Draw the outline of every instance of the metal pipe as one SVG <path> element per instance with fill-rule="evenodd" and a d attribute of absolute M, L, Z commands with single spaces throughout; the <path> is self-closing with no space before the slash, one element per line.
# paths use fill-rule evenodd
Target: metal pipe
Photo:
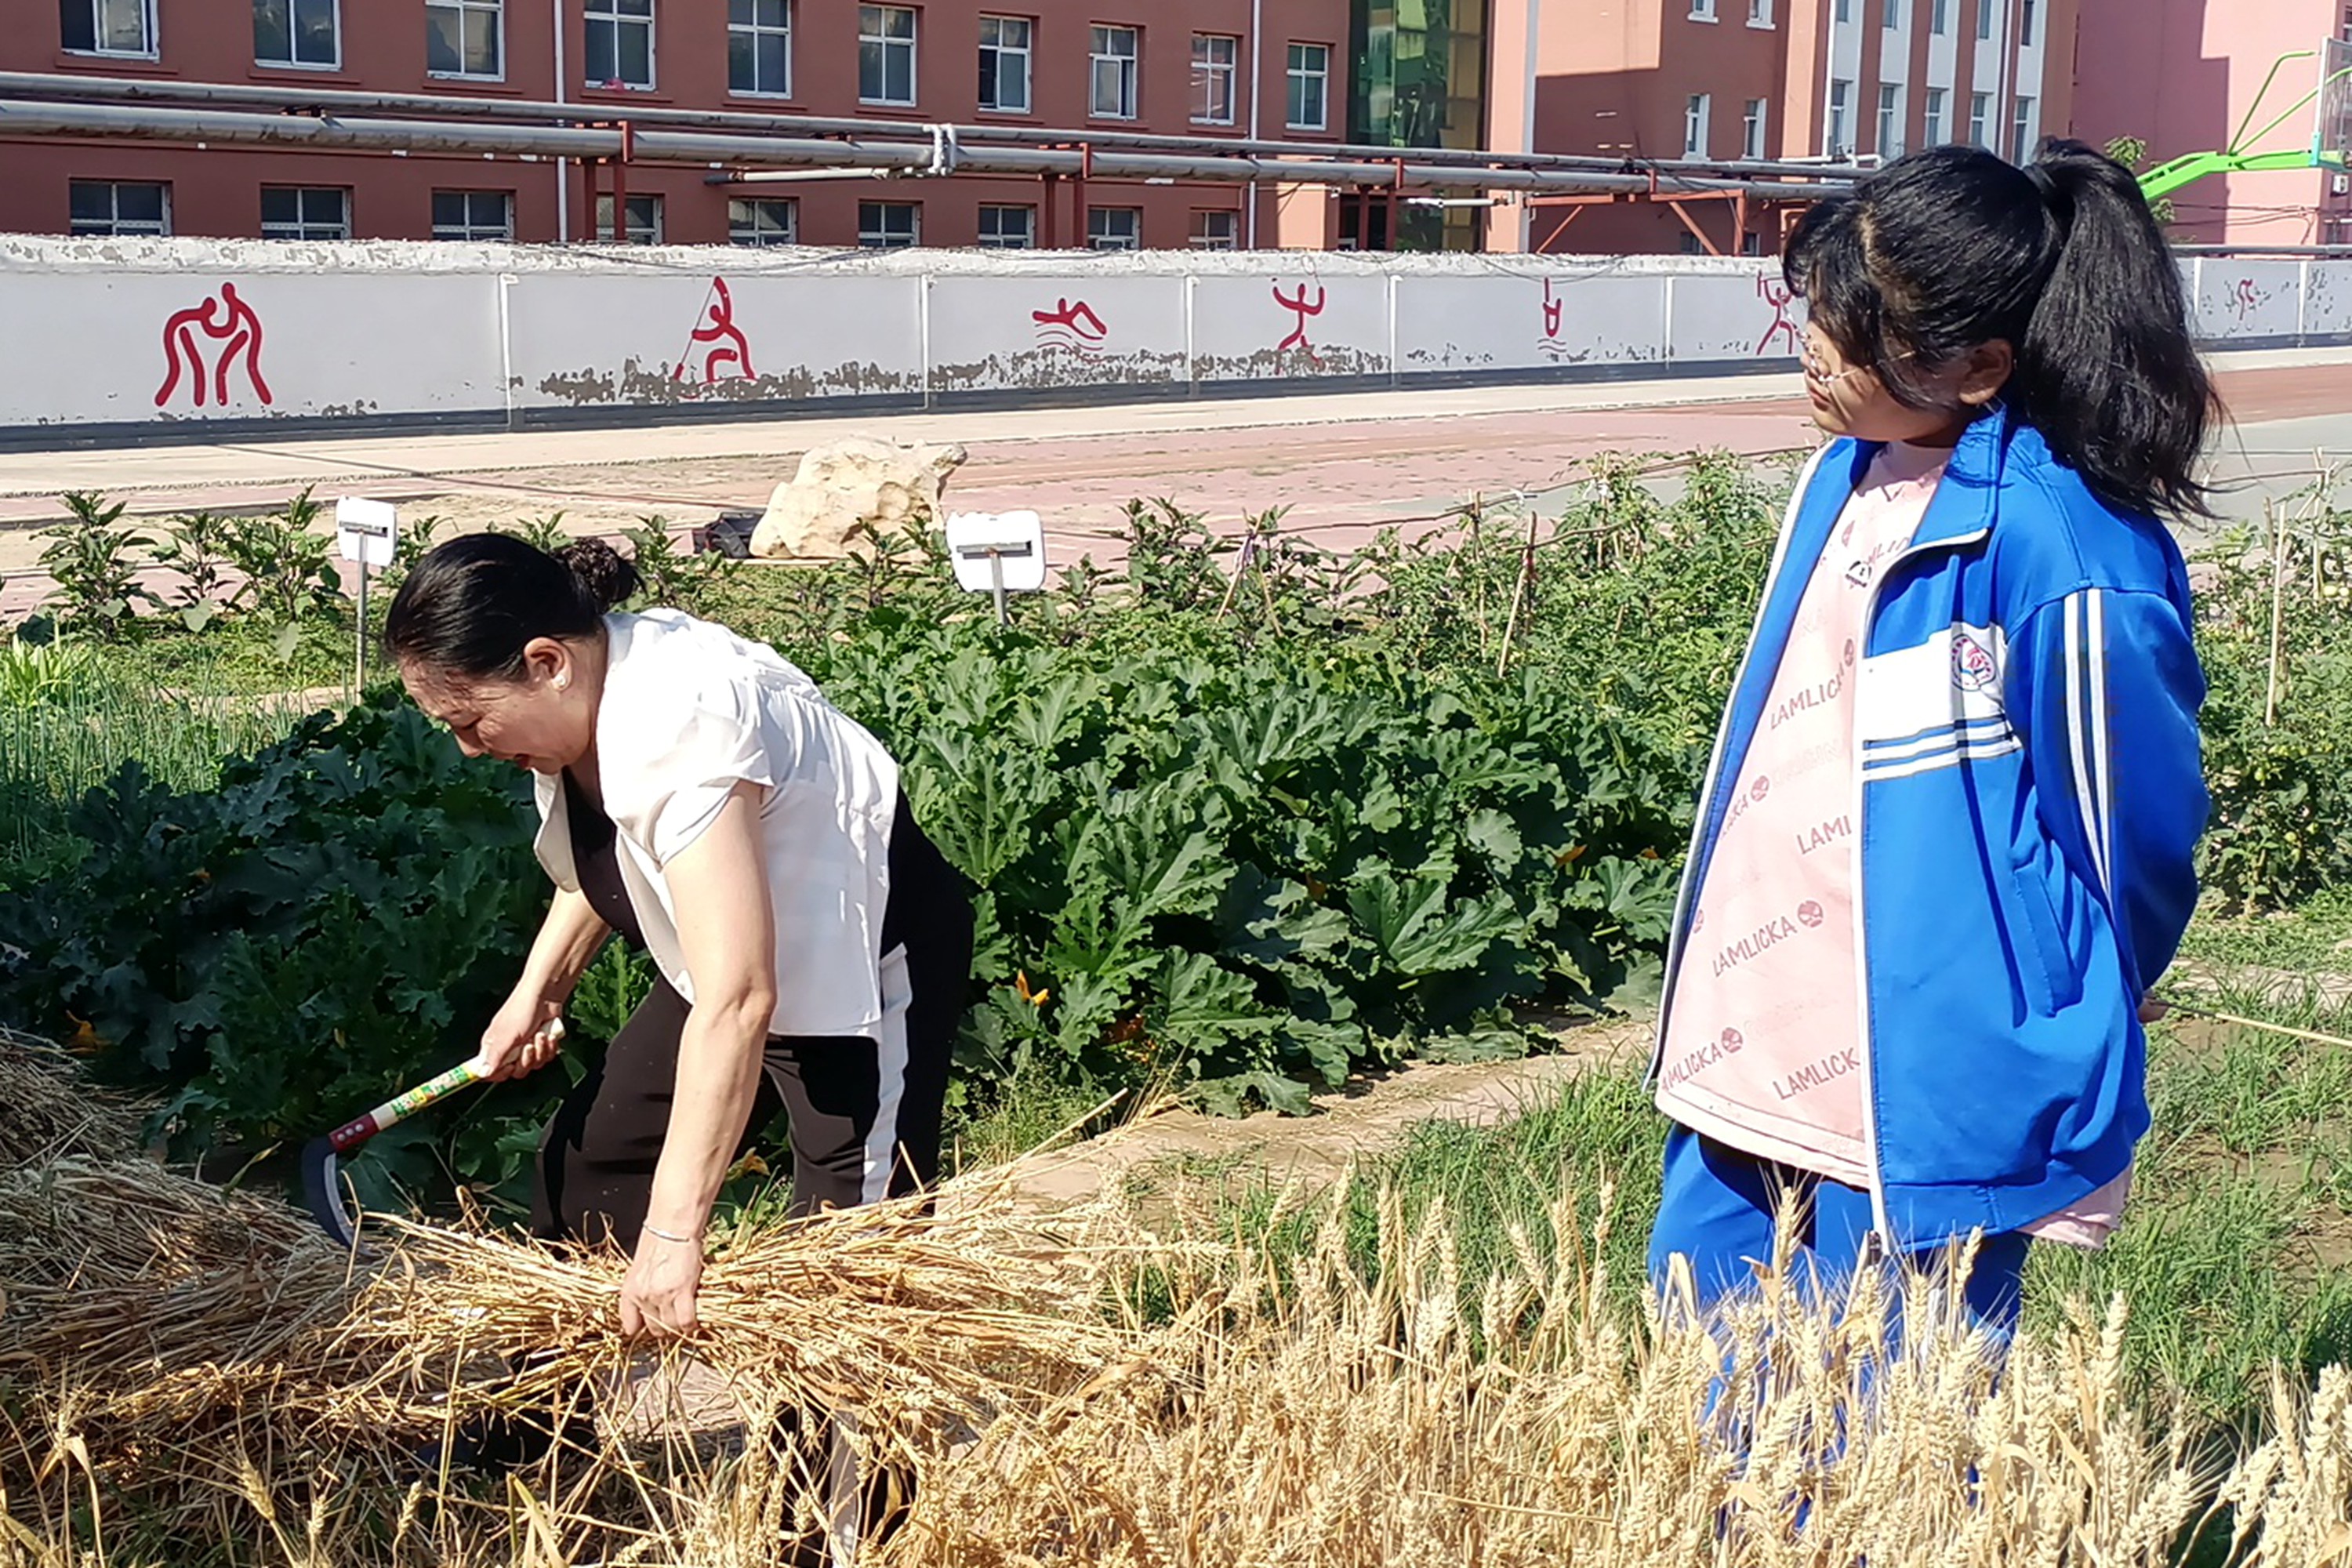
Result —
<path fill-rule="evenodd" d="M 554 107 L 560 110 L 565 105 L 568 93 L 568 70 L 564 6 L 558 1 L 551 5 L 554 89 Z M 569 174 L 570 160 L 559 156 L 555 161 L 556 185 L 557 238 L 559 244 L 569 244 L 571 240 Z"/>
<path fill-rule="evenodd" d="M 10 103 L 0 100 L 0 136 L 109 136 L 322 149 L 554 156 L 695 165 L 728 164 L 928 172 L 933 156 L 929 143 L 862 142 L 782 135 L 754 136 L 593 128 L 461 124 L 415 121 L 319 118 L 117 105 Z M 1064 149 L 1011 147 L 965 150 L 959 166 L 973 174 L 1031 175 L 1047 172 L 1115 180 L 1141 180 L 1158 176 L 1212 183 L 1264 180 L 1347 187 L 1402 184 L 1423 189 L 1691 193 L 1743 191 L 1766 199 L 1804 199 L 1832 187 L 1822 182 L 1752 182 L 1601 172 L 1461 168 L 1391 161 L 1376 165 L 1335 159 L 1280 161 L 1240 156 L 1185 156 Z"/>
<path fill-rule="evenodd" d="M 1249 138 L 1253 143 L 1260 141 L 1262 129 L 1260 116 L 1261 93 L 1260 88 L 1265 61 L 1265 48 L 1262 32 L 1262 0 L 1252 0 L 1249 46 L 1251 53 L 1251 98 Z M 1258 234 L 1260 195 L 1258 184 L 1253 179 L 1246 187 L 1247 214 L 1245 248 L 1254 252 L 1259 248 Z"/>
<path fill-rule="evenodd" d="M 0 100 L 232 106 L 304 111 L 346 110 L 367 115 L 433 115 L 487 124 L 577 121 L 583 106 L 576 103 L 221 83 L 163 82 L 151 79 L 0 72 Z M 1391 159 L 1398 148 L 1372 145 L 956 123 L 950 127 L 960 142 L 1054 148 L 1088 140 L 1099 150 L 1285 157 Z M 1679 174 L 1798 175 L 1813 180 L 1852 180 L 1866 171 L 1853 165 L 1802 161 L 1613 158 L 1591 154 L 1500 153 L 1476 149 L 1411 148 L 1416 163 L 1480 168 L 1494 166 L 1622 173 L 1636 166 Z M 932 122 L 835 119 L 799 115 L 615 105 L 637 126 L 801 136 L 931 138 Z"/>

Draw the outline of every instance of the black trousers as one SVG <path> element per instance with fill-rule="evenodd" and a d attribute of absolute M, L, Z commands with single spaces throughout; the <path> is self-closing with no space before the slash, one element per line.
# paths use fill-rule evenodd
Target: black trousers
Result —
<path fill-rule="evenodd" d="M 787 1120 L 793 1167 L 793 1213 L 804 1214 L 914 1193 L 937 1180 L 945 1093 L 956 1031 L 967 994 L 973 935 L 971 909 L 961 879 L 918 827 L 902 800 L 891 833 L 889 899 L 879 942 L 887 963 L 902 949 L 908 1001 L 885 1017 L 883 1038 L 771 1037 L 764 1051 L 761 1082 L 738 1157 L 782 1110 Z M 542 1132 L 533 1196 L 533 1233 L 545 1239 L 635 1246 L 667 1128 L 688 1003 L 659 980 L 616 1036 L 602 1063 L 568 1094 Z"/>

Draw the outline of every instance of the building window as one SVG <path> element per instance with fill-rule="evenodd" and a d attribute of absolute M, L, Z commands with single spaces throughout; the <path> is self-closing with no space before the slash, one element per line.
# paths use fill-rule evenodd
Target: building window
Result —
<path fill-rule="evenodd" d="M 788 98 L 792 91 L 792 25 L 791 0 L 729 0 L 729 79 L 730 93 Z"/>
<path fill-rule="evenodd" d="M 1192 248 L 1231 251 L 1238 248 L 1239 213 L 1232 209 L 1194 209 L 1192 214 L 1189 244 Z"/>
<path fill-rule="evenodd" d="M 1990 40 L 1993 36 L 1993 10 L 1999 0 L 1977 0 L 1977 24 L 1976 36 L 1980 40 Z"/>
<path fill-rule="evenodd" d="M 502 78 L 502 0 L 429 0 L 425 7 L 428 75 L 438 77 L 496 79 Z"/>
<path fill-rule="evenodd" d="M 651 195 L 625 196 L 622 230 L 615 234 L 614 196 L 603 194 L 596 198 L 594 217 L 595 237 L 600 242 L 635 245 L 658 245 L 663 239 L 663 204 L 661 196 Z"/>
<path fill-rule="evenodd" d="M 169 185 L 158 183 L 135 183 L 70 181 L 69 185 L 70 233 L 76 236 L 169 236 L 171 230 Z"/>
<path fill-rule="evenodd" d="M 1325 45 L 1291 43 L 1288 47 L 1287 129 L 1320 131 L 1327 128 L 1330 47 Z"/>
<path fill-rule="evenodd" d="M 1716 0 L 1690 0 L 1689 18 L 1695 21 L 1712 22 L 1717 21 Z"/>
<path fill-rule="evenodd" d="M 2032 47 L 2035 41 L 2035 27 L 2036 0 L 2021 0 L 2019 43 L 2021 47 Z"/>
<path fill-rule="evenodd" d="M 156 52 L 153 0 L 60 0 L 61 44 L 68 52 L 152 58 Z"/>
<path fill-rule="evenodd" d="M 1924 111 L 1924 143 L 1930 147 L 1944 145 L 1948 140 L 1946 119 L 1947 89 L 1939 88 L 1925 89 Z"/>
<path fill-rule="evenodd" d="M 1902 151 L 1903 110 L 1901 84 L 1882 83 L 1879 89 L 1875 150 L 1883 159 L 1899 156 Z"/>
<path fill-rule="evenodd" d="M 1130 120 L 1138 116 L 1139 30 L 1124 26 L 1095 26 L 1092 30 L 1090 114 L 1095 118 Z"/>
<path fill-rule="evenodd" d="M 759 247 L 797 245 L 797 201 L 793 199 L 730 199 L 728 205 L 730 242 L 734 245 Z"/>
<path fill-rule="evenodd" d="M 1087 240 L 1089 248 L 1097 250 L 1136 250 L 1140 247 L 1141 209 L 1134 207 L 1089 207 L 1087 214 Z"/>
<path fill-rule="evenodd" d="M 1969 132 L 1969 144 L 1989 150 L 1990 120 L 1991 110 L 1991 94 L 1978 91 L 1970 96 L 1970 120 Z"/>
<path fill-rule="evenodd" d="M 859 6 L 859 99 L 864 103 L 910 106 L 916 102 L 917 17 L 914 9 L 898 6 L 864 5 Z"/>
<path fill-rule="evenodd" d="M 341 240 L 350 238 L 350 192 L 341 188 L 303 188 L 263 186 L 260 193 L 261 237 L 273 240 Z"/>
<path fill-rule="evenodd" d="M 1774 19 L 1771 0 L 1749 0 L 1748 25 L 1752 27 L 1768 28 L 1773 26 Z"/>
<path fill-rule="evenodd" d="M 1902 0 L 1884 0 L 1883 26 L 1888 30 L 1899 29 L 1902 26 Z"/>
<path fill-rule="evenodd" d="M 655 84 L 655 37 L 654 0 L 584 0 L 585 80 L 589 86 L 651 90 Z"/>
<path fill-rule="evenodd" d="M 2011 132 L 2012 147 L 2011 161 L 2021 165 L 2026 163 L 2032 153 L 2036 136 L 2035 115 L 2035 99 L 2021 95 L 2015 99 Z"/>
<path fill-rule="evenodd" d="M 1239 38 L 1229 36 L 1196 34 L 1192 38 L 1192 120 L 1195 123 L 1231 125 L 1235 122 L 1236 80 Z"/>
<path fill-rule="evenodd" d="M 513 236 L 513 194 L 497 191 L 434 191 L 431 198 L 433 239 L 487 242 L 512 241 Z"/>
<path fill-rule="evenodd" d="M 1933 35 L 1943 36 L 1948 31 L 1948 11 L 1949 0 L 1930 0 L 1930 30 Z"/>
<path fill-rule="evenodd" d="M 1747 100 L 1743 121 L 1743 156 L 1751 160 L 1760 160 L 1768 157 L 1769 115 L 1769 100 Z"/>
<path fill-rule="evenodd" d="M 1852 151 L 1852 141 L 1848 128 L 1853 86 L 1851 80 L 1832 79 L 1831 87 L 1824 153 L 1831 157 L 1844 156 Z"/>
<path fill-rule="evenodd" d="M 1711 94 L 1697 94 L 1687 97 L 1685 112 L 1684 157 L 1701 158 L 1708 155 L 1709 124 L 1711 107 Z"/>
<path fill-rule="evenodd" d="M 1033 22 L 1023 18 L 983 16 L 980 18 L 980 108 L 997 111 L 1026 113 L 1031 108 Z"/>
<path fill-rule="evenodd" d="M 254 0 L 253 16 L 256 64 L 332 68 L 341 65 L 337 0 Z"/>
<path fill-rule="evenodd" d="M 1851 22 L 1851 0 L 1834 0 L 1834 21 L 1843 24 Z"/>
<path fill-rule="evenodd" d="M 978 243 L 982 247 L 1025 249 L 1034 247 L 1035 211 L 1034 206 L 1013 205 L 984 205 L 980 207 Z"/>
<path fill-rule="evenodd" d="M 859 246 L 870 248 L 899 248 L 915 247 L 919 241 L 919 205 L 911 203 L 860 202 L 859 206 Z"/>

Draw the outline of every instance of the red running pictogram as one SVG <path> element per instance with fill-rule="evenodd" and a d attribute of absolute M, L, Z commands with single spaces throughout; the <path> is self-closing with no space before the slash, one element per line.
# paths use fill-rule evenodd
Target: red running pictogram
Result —
<path fill-rule="evenodd" d="M 1794 292 L 1783 282 L 1766 276 L 1757 278 L 1757 293 L 1774 310 L 1774 320 L 1759 342 L 1756 351 L 1758 356 L 1763 355 L 1778 337 L 1786 334 L 1789 354 L 1793 357 L 1801 355 L 1801 334 L 1799 326 L 1789 316 L 1789 307 L 1795 300 Z"/>
<path fill-rule="evenodd" d="M 702 359 L 700 382 L 707 385 L 726 379 L 755 379 L 748 340 L 733 320 L 731 294 L 723 278 L 714 278 L 706 300 L 701 322 L 690 331 L 688 345 L 673 372 L 673 380 L 685 381 L 697 345 L 709 345 Z M 736 369 L 722 377 L 719 366 L 730 361 Z"/>
<path fill-rule="evenodd" d="M 1308 284 L 1301 283 L 1293 296 L 1285 296 L 1277 279 L 1273 285 L 1274 299 L 1279 305 L 1294 313 L 1295 324 L 1292 331 L 1276 345 L 1277 353 L 1295 347 L 1304 353 L 1311 363 L 1319 366 L 1320 363 L 1308 338 L 1307 318 L 1321 314 L 1328 299 L 1327 291 L 1319 283 L 1313 285 L 1314 296 L 1311 303 L 1307 300 Z"/>

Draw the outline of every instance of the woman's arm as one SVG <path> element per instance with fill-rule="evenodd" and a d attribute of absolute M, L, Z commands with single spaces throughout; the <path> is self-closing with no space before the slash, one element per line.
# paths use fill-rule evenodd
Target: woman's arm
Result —
<path fill-rule="evenodd" d="M 759 829 L 760 787 L 739 783 L 709 828 L 664 867 L 694 1001 L 682 1033 L 670 1120 L 656 1169 L 647 1215 L 621 1296 L 624 1333 L 685 1334 L 695 1328 L 695 1293 L 701 1270 L 701 1232 L 748 1121 L 776 1001 L 774 923 Z"/>
<path fill-rule="evenodd" d="M 582 892 L 559 889 L 532 945 L 518 983 L 484 1033 L 480 1054 L 490 1079 L 504 1079 L 537 1070 L 554 1057 L 559 1044 L 547 1028 L 562 1013 L 583 973 L 612 932 Z"/>

